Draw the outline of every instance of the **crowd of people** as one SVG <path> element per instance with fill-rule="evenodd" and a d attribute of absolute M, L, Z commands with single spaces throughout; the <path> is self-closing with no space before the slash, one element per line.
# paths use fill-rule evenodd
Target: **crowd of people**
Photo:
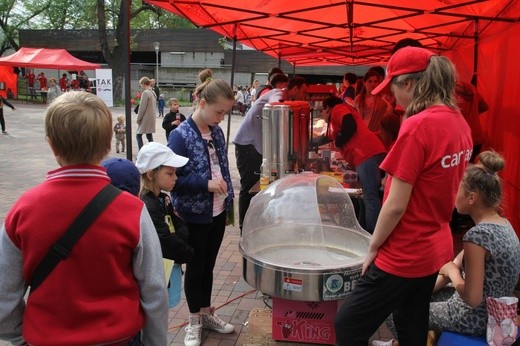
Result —
<path fill-rule="evenodd" d="M 49 172 L 44 182 L 23 194 L 8 213 L 0 233 L 0 330 L 0 338 L 21 344 L 68 344 L 167 345 L 169 297 L 174 274 L 165 271 L 164 259 L 185 265 L 184 290 L 189 310 L 184 345 L 195 346 L 202 344 L 202 329 L 231 334 L 236 327 L 218 317 L 212 305 L 213 272 L 226 227 L 234 217 L 234 194 L 223 129 L 219 125 L 237 102 L 248 102 L 243 89 L 249 89 L 251 104 L 233 140 L 240 181 L 238 208 L 240 230 L 253 195 L 262 161 L 262 129 L 260 116 L 265 103 L 307 99 L 307 82 L 301 77 L 290 78 L 277 68 L 270 71 L 266 86 L 255 80 L 250 88 L 234 88 L 207 69 L 200 72 L 192 115 L 181 115 L 177 98 L 162 101 L 170 107 L 162 122 L 168 146 L 153 141 L 161 95 L 153 80 L 145 76 L 139 80 L 142 90 L 137 115 L 136 139 L 139 149 L 135 165 L 130 161 L 117 158 L 105 161 L 115 134 L 117 152 L 125 150 L 123 115 L 113 125 L 111 112 L 97 96 L 86 92 L 61 93 L 64 83 L 50 80 L 48 98 L 53 97 L 45 116 L 45 137 L 60 168 Z M 479 335 L 486 335 L 486 298 L 511 295 L 520 275 L 520 245 L 513 226 L 500 214 L 502 191 L 498 172 L 504 169 L 504 158 L 490 149 L 474 157 L 479 148 L 460 103 L 479 99 L 460 96 L 455 69 L 450 60 L 421 47 L 407 45 L 394 51 L 386 70 L 370 69 L 361 80 L 361 89 L 356 92 L 356 75 L 346 73 L 340 93 L 323 100 L 321 114 L 327 125 L 322 142 L 331 142 L 355 169 L 362 185 L 366 210 L 364 226 L 372 235 L 360 279 L 334 318 L 338 346 L 365 345 L 385 320 L 396 338 L 386 345 L 425 345 L 429 329 Z M 77 227 L 76 216 L 96 198 L 109 199 L 103 194 L 110 182 L 125 192 L 114 195 L 78 241 L 64 245 L 61 236 Z M 464 235 L 462 252 L 454 257 L 450 223 L 454 205 L 460 213 L 469 215 L 476 225 Z M 40 267 L 48 265 L 48 257 L 55 258 L 53 266 L 40 278 Z M 37 279 L 43 282 L 31 289 L 26 302 L 24 295 Z"/>
<path fill-rule="evenodd" d="M 48 79 L 44 72 L 41 72 L 36 76 L 33 69 L 27 69 L 25 75 L 27 94 L 31 99 L 38 99 L 38 93 L 44 103 L 50 103 L 63 92 L 72 91 L 83 91 L 92 92 L 91 83 L 88 77 L 84 71 L 79 71 L 77 75 L 76 74 L 71 77 L 69 77 L 67 73 L 63 73 L 59 78 L 52 77 Z"/>

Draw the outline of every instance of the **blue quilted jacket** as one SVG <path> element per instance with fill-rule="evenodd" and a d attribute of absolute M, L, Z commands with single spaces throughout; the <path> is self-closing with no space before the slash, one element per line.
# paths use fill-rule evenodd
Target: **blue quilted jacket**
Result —
<path fill-rule="evenodd" d="M 208 191 L 208 182 L 211 178 L 211 171 L 210 160 L 207 142 L 203 138 L 196 124 L 190 116 L 187 120 L 181 123 L 170 135 L 168 139 L 168 145 L 175 153 L 189 158 L 188 163 L 184 166 L 176 169 L 178 179 L 172 193 L 173 205 L 185 222 L 202 224 L 212 222 L 213 212 L 213 193 Z M 229 168 L 229 164 L 225 147 L 225 139 L 222 129 L 218 126 L 210 127 L 212 137 L 221 168 L 222 175 L 227 184 L 228 190 L 228 196 L 226 200 L 226 207 L 228 211 L 233 202 L 234 195 Z"/>

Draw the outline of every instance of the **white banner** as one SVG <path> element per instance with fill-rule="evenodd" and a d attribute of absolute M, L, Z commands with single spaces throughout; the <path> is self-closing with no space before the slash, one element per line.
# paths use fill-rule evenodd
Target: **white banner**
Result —
<path fill-rule="evenodd" d="M 96 84 L 95 88 L 97 96 L 101 98 L 105 103 L 109 107 L 113 107 L 113 92 L 112 73 L 112 69 L 96 69 Z"/>

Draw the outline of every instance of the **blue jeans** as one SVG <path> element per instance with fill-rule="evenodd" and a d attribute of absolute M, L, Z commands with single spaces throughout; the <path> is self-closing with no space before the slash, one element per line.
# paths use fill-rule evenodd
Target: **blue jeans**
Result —
<path fill-rule="evenodd" d="M 365 228 L 368 232 L 373 233 L 381 207 L 382 204 L 379 193 L 381 184 L 381 176 L 379 167 L 385 156 L 386 155 L 382 153 L 371 157 L 356 167 L 356 171 L 362 184 L 363 192 L 363 198 L 365 206 Z"/>

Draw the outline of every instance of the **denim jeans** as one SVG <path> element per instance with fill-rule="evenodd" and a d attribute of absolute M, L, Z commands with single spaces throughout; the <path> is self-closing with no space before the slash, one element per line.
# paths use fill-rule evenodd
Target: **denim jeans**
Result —
<path fill-rule="evenodd" d="M 373 233 L 381 207 L 381 201 L 379 193 L 381 184 L 381 176 L 379 167 L 384 158 L 385 154 L 382 153 L 371 157 L 356 167 L 356 172 L 357 172 L 363 188 L 363 199 L 365 206 L 365 228 L 368 232 Z"/>

